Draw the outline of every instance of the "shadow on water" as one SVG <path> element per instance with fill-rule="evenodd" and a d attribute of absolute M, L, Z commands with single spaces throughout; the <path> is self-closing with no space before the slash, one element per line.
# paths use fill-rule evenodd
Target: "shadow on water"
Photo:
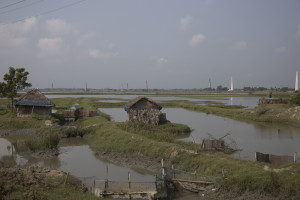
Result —
<path fill-rule="evenodd" d="M 68 172 L 72 175 L 79 178 L 91 177 L 95 177 L 97 179 L 102 179 L 102 180 L 106 178 L 106 166 L 108 166 L 108 176 L 110 180 L 119 181 L 128 181 L 128 172 L 132 173 L 131 174 L 132 181 L 149 181 L 153 182 L 155 179 L 153 175 L 148 171 L 141 169 L 132 169 L 125 167 L 118 166 L 105 161 L 101 160 L 94 155 L 94 153 L 86 143 L 84 139 L 79 138 L 63 139 L 62 142 L 63 146 L 59 147 L 60 154 L 56 157 L 48 158 L 37 158 L 30 154 L 26 152 L 18 152 L 14 146 L 7 140 L 3 138 L 0 138 L 0 166 L 14 166 L 19 165 L 24 166 L 31 165 L 35 165 L 43 167 L 58 169 L 63 171 Z"/>

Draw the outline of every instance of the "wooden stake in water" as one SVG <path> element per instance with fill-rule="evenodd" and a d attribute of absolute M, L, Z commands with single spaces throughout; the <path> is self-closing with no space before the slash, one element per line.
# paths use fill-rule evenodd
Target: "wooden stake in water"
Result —
<path fill-rule="evenodd" d="M 129 189 L 131 189 L 131 179 L 130 172 L 128 172 L 128 179 L 129 185 Z"/>
<path fill-rule="evenodd" d="M 164 167 L 164 163 L 162 158 L 161 162 L 162 166 L 162 178 L 164 178 L 165 174 Z"/>
<path fill-rule="evenodd" d="M 105 192 L 107 190 L 108 186 L 108 167 L 106 164 L 106 174 L 105 187 Z"/>

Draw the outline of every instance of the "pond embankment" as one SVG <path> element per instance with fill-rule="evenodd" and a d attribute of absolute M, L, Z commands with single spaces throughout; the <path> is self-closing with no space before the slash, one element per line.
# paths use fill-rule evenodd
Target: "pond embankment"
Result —
<path fill-rule="evenodd" d="M 86 199 L 84 198 L 92 199 L 96 199 L 91 195 L 86 192 L 84 192 L 84 188 L 82 188 L 79 181 L 69 176 L 65 173 L 58 170 L 44 168 L 33 166 L 22 168 L 17 167 L 5 168 L 1 168 L 0 173 L 0 199 L 62 199 L 66 198 L 70 199 L 79 198 Z"/>
<path fill-rule="evenodd" d="M 206 151 L 202 149 L 201 145 L 190 142 L 177 141 L 167 130 L 151 129 L 141 126 L 132 126 L 125 123 L 111 122 L 103 113 L 99 116 L 78 120 L 75 126 L 82 127 L 91 127 L 90 131 L 86 138 L 87 141 L 92 150 L 99 156 L 115 163 L 121 164 L 125 166 L 142 167 L 155 172 L 159 169 L 160 161 L 163 158 L 168 166 L 174 165 L 178 169 L 210 176 L 222 176 L 223 171 L 226 178 L 216 184 L 217 189 L 216 198 L 222 199 L 226 193 L 232 199 L 245 195 L 249 197 L 247 194 L 260 194 L 263 196 L 270 196 L 274 199 L 295 199 L 299 198 L 300 184 L 300 169 L 299 164 L 292 164 L 283 167 L 291 167 L 286 170 L 277 172 L 264 169 L 266 165 L 272 168 L 269 164 L 240 160 L 232 157 L 225 152 L 217 151 Z M 218 112 L 229 113 L 234 111 L 227 108 L 212 108 L 210 107 L 206 110 L 213 114 L 218 114 Z M 88 103 L 90 107 L 96 99 L 80 99 L 83 106 Z M 196 105 L 195 110 L 199 108 Z"/>

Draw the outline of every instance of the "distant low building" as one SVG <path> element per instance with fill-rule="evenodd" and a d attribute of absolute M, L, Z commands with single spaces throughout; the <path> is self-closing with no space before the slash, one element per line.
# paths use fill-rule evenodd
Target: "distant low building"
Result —
<path fill-rule="evenodd" d="M 16 108 L 17 115 L 20 116 L 25 116 L 33 114 L 44 115 L 51 115 L 52 111 L 52 107 L 56 106 L 55 105 L 55 104 L 38 90 L 34 89 L 29 91 L 23 95 L 18 98 L 17 100 L 14 104 Z"/>
<path fill-rule="evenodd" d="M 144 96 L 140 96 L 134 99 L 133 99 L 126 104 L 124 108 L 127 113 L 127 121 L 136 122 L 142 122 L 149 125 L 157 125 L 166 122 L 166 114 L 159 111 L 163 108 L 161 106 L 151 99 L 148 98 Z"/>

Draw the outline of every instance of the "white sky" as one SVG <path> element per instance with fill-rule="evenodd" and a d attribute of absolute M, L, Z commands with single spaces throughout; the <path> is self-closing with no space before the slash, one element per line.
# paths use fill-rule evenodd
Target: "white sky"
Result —
<path fill-rule="evenodd" d="M 42 88 L 51 87 L 52 81 L 55 87 L 74 88 L 84 88 L 87 81 L 89 88 L 121 88 L 122 83 L 125 88 L 128 82 L 129 88 L 145 88 L 145 82 L 148 81 L 149 88 L 206 88 L 210 77 L 214 89 L 219 85 L 230 87 L 230 76 L 233 76 L 234 88 L 241 88 L 245 86 L 282 87 L 294 87 L 295 72 L 300 70 L 300 0 L 294 0 L 180 0 L 70 0 L 0 0 L 0 79 L 8 71 L 8 66 L 19 67 L 24 67 L 30 72 L 29 80 L 35 88 Z"/>

